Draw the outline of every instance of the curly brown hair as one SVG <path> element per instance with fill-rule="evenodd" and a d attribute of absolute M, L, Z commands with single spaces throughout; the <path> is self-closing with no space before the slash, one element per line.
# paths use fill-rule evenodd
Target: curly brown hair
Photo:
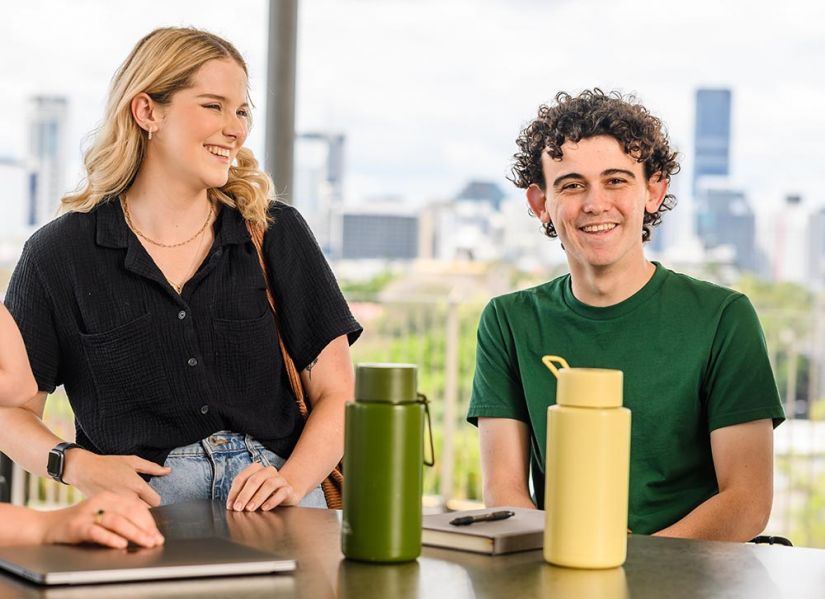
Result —
<path fill-rule="evenodd" d="M 520 188 L 525 189 L 536 183 L 542 190 L 546 189 L 541 159 L 544 152 L 556 160 L 562 157 L 562 146 L 566 141 L 577 142 L 583 139 L 601 135 L 611 136 L 621 143 L 626 153 L 644 165 L 645 176 L 649 178 L 656 174 L 669 180 L 680 170 L 676 151 L 671 149 L 667 134 L 660 119 L 654 116 L 631 95 L 624 95 L 615 91 L 606 94 L 599 88 L 584 91 L 575 97 L 560 91 L 555 97 L 555 105 L 540 105 L 536 118 L 523 129 L 516 140 L 519 150 L 513 157 L 512 176 L 507 178 Z M 645 242 L 651 238 L 652 228 L 661 223 L 662 213 L 676 206 L 676 196 L 668 193 L 656 212 L 644 214 L 642 238 Z M 544 225 L 546 236 L 553 238 L 558 236 L 551 221 Z"/>

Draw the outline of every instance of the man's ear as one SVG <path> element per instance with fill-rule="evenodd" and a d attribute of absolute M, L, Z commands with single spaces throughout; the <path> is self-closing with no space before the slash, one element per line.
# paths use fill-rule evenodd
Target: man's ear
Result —
<path fill-rule="evenodd" d="M 132 115 L 139 127 L 150 133 L 155 133 L 159 130 L 162 120 L 162 113 L 161 108 L 146 92 L 141 92 L 132 99 L 130 107 Z"/>
<path fill-rule="evenodd" d="M 669 182 L 661 173 L 654 173 L 648 180 L 647 184 L 648 198 L 645 204 L 645 211 L 652 214 L 658 210 L 664 200 L 668 190 Z"/>
<path fill-rule="evenodd" d="M 543 223 L 548 223 L 550 220 L 550 216 L 546 209 L 546 193 L 536 184 L 531 184 L 526 191 L 527 200 L 533 214 Z"/>

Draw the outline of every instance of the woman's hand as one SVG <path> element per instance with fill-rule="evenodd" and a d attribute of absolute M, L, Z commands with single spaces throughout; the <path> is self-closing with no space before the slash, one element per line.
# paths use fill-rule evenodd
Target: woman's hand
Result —
<path fill-rule="evenodd" d="M 277 469 L 272 466 L 263 466 L 256 462 L 241 471 L 233 481 L 228 497 L 226 506 L 228 510 L 241 511 L 270 510 L 279 505 L 297 505 L 304 498 L 293 487 L 287 479 L 283 477 Z"/>
<path fill-rule="evenodd" d="M 42 541 L 46 543 L 69 543 L 92 542 L 109 547 L 124 548 L 131 542 L 146 547 L 154 547 L 162 544 L 164 539 L 146 505 L 136 498 L 103 492 L 72 507 L 50 512 L 42 512 L 43 532 Z"/>
<path fill-rule="evenodd" d="M 81 448 L 74 448 L 66 452 L 66 463 L 63 479 L 68 483 L 78 488 L 85 495 L 90 497 L 102 492 L 109 492 L 139 499 L 147 506 L 154 507 L 160 505 L 161 496 L 139 475 L 142 473 L 154 476 L 163 476 L 170 473 L 171 469 L 133 455 L 98 455 Z"/>

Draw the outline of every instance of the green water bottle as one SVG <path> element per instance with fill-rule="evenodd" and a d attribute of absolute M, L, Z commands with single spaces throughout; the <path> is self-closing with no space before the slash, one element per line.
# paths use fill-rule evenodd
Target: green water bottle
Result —
<path fill-rule="evenodd" d="M 417 392 L 416 366 L 411 364 L 365 364 L 356 366 L 355 401 L 346 405 L 344 471 L 346 477 L 343 492 L 342 552 L 347 558 L 372 562 L 402 562 L 416 559 L 421 553 L 423 471 L 422 464 L 433 465 L 433 460 L 424 461 L 424 433 L 425 415 L 429 423 L 428 399 Z M 430 452 L 432 457 L 432 432 L 429 426 Z"/>

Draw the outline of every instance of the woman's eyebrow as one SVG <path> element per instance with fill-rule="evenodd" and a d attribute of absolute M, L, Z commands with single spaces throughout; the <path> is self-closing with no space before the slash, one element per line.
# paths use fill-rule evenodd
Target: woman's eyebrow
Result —
<path fill-rule="evenodd" d="M 200 98 L 206 98 L 213 99 L 224 102 L 227 102 L 228 100 L 226 97 L 218 94 L 206 93 L 202 93 L 195 97 Z M 249 103 L 245 102 L 240 105 L 240 107 L 247 107 Z"/>

